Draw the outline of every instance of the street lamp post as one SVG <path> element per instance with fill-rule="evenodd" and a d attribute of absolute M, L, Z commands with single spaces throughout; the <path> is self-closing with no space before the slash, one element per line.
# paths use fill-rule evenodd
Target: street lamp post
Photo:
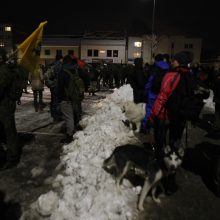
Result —
<path fill-rule="evenodd" d="M 156 0 L 153 0 L 153 5 L 152 20 L 151 35 L 151 61 L 152 63 L 153 53 L 153 43 L 154 33 L 155 19 L 155 12 Z"/>

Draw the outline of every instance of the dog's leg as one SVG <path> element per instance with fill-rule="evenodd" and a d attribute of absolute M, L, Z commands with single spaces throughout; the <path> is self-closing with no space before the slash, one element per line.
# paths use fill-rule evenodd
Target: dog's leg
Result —
<path fill-rule="evenodd" d="M 143 203 L 145 198 L 149 192 L 149 191 L 153 185 L 159 181 L 162 177 L 162 172 L 160 169 L 156 174 L 154 181 L 151 183 L 149 180 L 149 178 L 145 178 L 145 180 L 143 188 L 142 188 L 138 203 L 138 208 L 141 212 L 144 208 L 143 207 Z"/>
<path fill-rule="evenodd" d="M 116 179 L 116 185 L 118 189 L 121 188 L 119 187 L 122 182 L 124 177 L 128 171 L 130 166 L 130 163 L 128 162 L 127 161 L 122 171 L 120 172 L 122 173 L 117 174 Z"/>
<path fill-rule="evenodd" d="M 161 202 L 160 198 L 156 197 L 155 193 L 156 195 L 156 192 L 157 188 L 158 190 L 159 183 L 156 183 L 152 188 L 152 193 L 151 191 L 152 195 L 152 198 L 155 203 L 160 204 Z"/>
<path fill-rule="evenodd" d="M 151 187 L 151 185 L 148 178 L 149 177 L 145 178 L 144 185 L 141 191 L 141 192 L 138 203 L 138 208 L 141 212 L 144 208 L 143 207 L 143 203 L 145 198 L 149 191 Z"/>
<path fill-rule="evenodd" d="M 139 121 L 137 124 L 136 122 L 136 126 L 135 133 L 139 133 L 140 132 L 140 128 L 141 124 Z"/>

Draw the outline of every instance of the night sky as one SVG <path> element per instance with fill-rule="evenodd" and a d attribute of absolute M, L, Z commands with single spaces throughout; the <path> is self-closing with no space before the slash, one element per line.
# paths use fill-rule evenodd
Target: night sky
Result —
<path fill-rule="evenodd" d="M 89 32 L 97 30 L 116 30 L 140 33 L 151 33 L 153 5 L 154 0 L 92 0 L 66 1 L 51 2 L 44 0 L 32 1 L 28 3 L 21 1 L 13 1 L 1 2 L 0 22 L 8 22 L 13 25 L 15 35 L 19 40 L 26 37 L 38 26 L 40 22 L 47 20 L 49 22 L 45 27 L 45 34 L 79 34 L 85 31 Z M 220 44 L 219 24 L 220 18 L 219 7 L 217 7 L 217 1 L 193 0 L 156 0 L 155 9 L 155 33 L 160 34 L 183 34 L 187 36 L 200 37 L 204 38 L 204 47 L 211 48 L 220 49 Z"/>

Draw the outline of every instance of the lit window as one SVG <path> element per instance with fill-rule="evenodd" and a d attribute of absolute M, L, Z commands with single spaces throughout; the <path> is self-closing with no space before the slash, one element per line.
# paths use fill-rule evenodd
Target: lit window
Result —
<path fill-rule="evenodd" d="M 11 27 L 10 26 L 6 26 L 5 29 L 6 32 L 11 32 Z"/>
<path fill-rule="evenodd" d="M 105 54 L 105 50 L 100 50 L 100 52 L 99 50 L 100 54 Z"/>
<path fill-rule="evenodd" d="M 134 47 L 138 47 L 138 48 L 142 47 L 142 42 L 134 42 Z"/>
<path fill-rule="evenodd" d="M 140 58 L 141 57 L 141 53 L 137 52 L 135 52 L 134 54 L 133 52 L 133 57 L 136 58 Z"/>
<path fill-rule="evenodd" d="M 5 46 L 3 42 L 0 42 L 0 47 L 4 47 Z"/>

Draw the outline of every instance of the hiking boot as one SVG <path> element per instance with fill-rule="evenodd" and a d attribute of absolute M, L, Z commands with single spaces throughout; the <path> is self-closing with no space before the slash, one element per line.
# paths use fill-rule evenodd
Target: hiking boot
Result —
<path fill-rule="evenodd" d="M 61 139 L 60 143 L 64 144 L 68 144 L 72 142 L 73 140 L 73 139 L 72 135 L 65 135 L 67 136 L 63 139 Z"/>

